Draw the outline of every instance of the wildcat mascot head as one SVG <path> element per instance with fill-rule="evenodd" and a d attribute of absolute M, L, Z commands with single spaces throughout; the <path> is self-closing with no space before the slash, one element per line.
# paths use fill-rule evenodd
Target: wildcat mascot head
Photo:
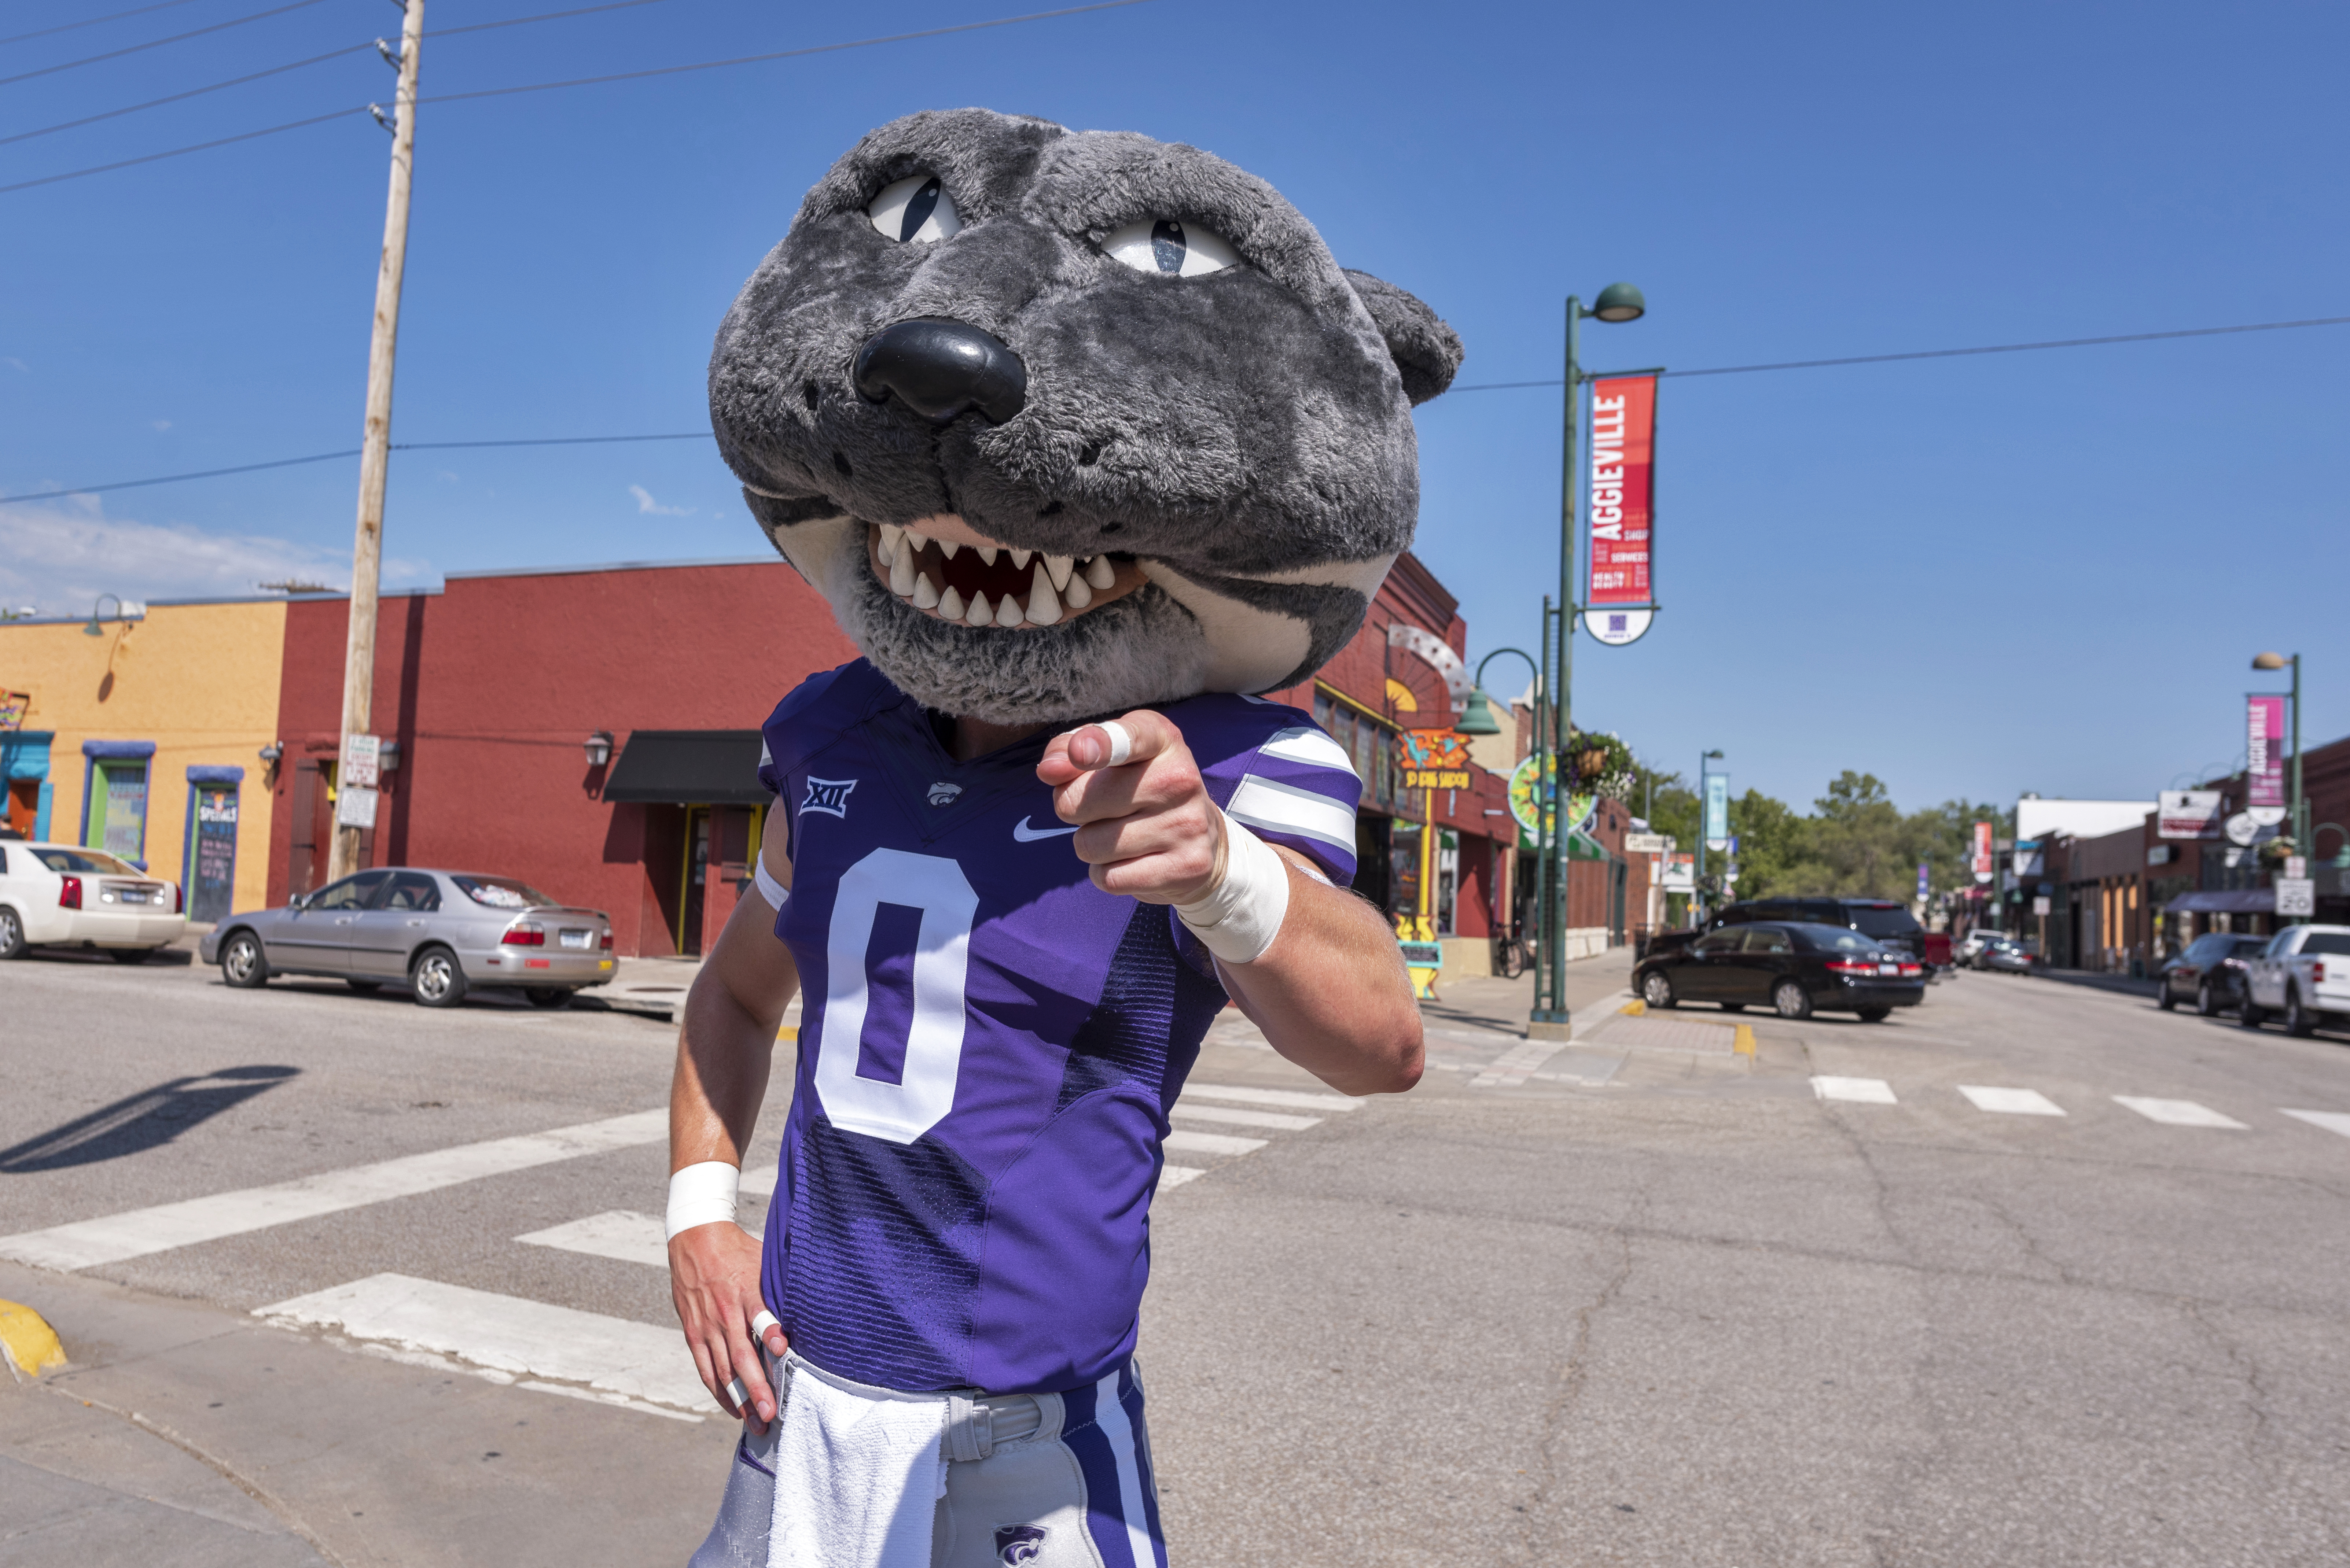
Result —
<path fill-rule="evenodd" d="M 791 230 L 750 279 L 719 330 L 709 375 L 713 429 L 755 517 L 778 549 L 829 601 L 843 628 L 889 680 L 932 709 L 1003 724 L 1060 722 L 1211 691 L 1257 692 L 1302 681 L 1349 639 L 1393 559 L 1412 540 L 1419 493 L 1410 407 L 1445 390 L 1462 358 L 1459 337 L 1410 294 L 1336 264 L 1311 223 L 1265 182 L 1201 151 L 1126 133 L 1077 132 L 1038 119 L 967 109 L 914 114 L 868 133 L 809 193 Z"/>

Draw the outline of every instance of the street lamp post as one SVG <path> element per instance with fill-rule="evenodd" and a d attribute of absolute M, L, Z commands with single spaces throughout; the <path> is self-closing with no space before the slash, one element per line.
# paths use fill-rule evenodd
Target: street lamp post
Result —
<path fill-rule="evenodd" d="M 1718 748 L 1701 752 L 1698 790 L 1700 813 L 1695 883 L 1692 891 L 1692 911 L 1702 907 L 1704 878 L 1706 873 L 1710 807 L 1710 796 L 1707 792 L 1708 764 L 1711 761 L 1724 759 L 1724 753 Z"/>
<path fill-rule="evenodd" d="M 1544 760 L 1550 753 L 1544 742 L 1540 719 L 1544 703 L 1542 666 L 1534 656 L 1510 646 L 1492 650 L 1479 662 L 1461 713 L 1453 732 L 1472 738 L 1500 734 L 1503 729 L 1492 712 L 1492 701 L 1482 684 L 1483 672 L 1492 658 L 1509 653 L 1527 661 L 1534 681 L 1533 696 L 1535 719 L 1533 756 L 1535 763 L 1536 840 L 1538 856 L 1547 842 L 1548 825 L 1541 807 L 1545 798 L 1542 784 L 1547 770 Z M 1541 933 L 1546 929 L 1544 910 L 1536 899 L 1536 951 L 1541 951 Z M 1512 903 L 1518 902 L 1513 878 Z M 1547 639 L 1548 611 L 1546 605 L 1544 630 Z"/>
<path fill-rule="evenodd" d="M 1530 1013 L 1528 1038 L 1570 1039 L 1570 1020 L 1563 992 L 1565 927 L 1565 765 L 1571 726 L 1571 646 L 1578 612 L 1575 579 L 1575 542 L 1576 441 L 1584 374 L 1579 362 L 1580 322 L 1587 317 L 1616 324 L 1636 320 L 1646 313 L 1645 299 L 1639 288 L 1621 281 L 1605 286 L 1587 309 L 1576 295 L 1565 300 L 1565 370 L 1562 459 L 1559 625 L 1555 645 L 1555 677 L 1549 681 L 1553 767 L 1547 782 L 1558 815 L 1543 852 L 1544 915 L 1534 1001 Z"/>
<path fill-rule="evenodd" d="M 2252 659 L 2252 669 L 2272 671 L 2290 667 L 2292 673 L 2291 690 L 2292 724 L 2292 766 L 2290 814 L 2296 853 L 2304 857 L 2310 857 L 2313 848 L 2307 818 L 2307 807 L 2303 790 L 2303 765 L 2300 735 L 2301 701 L 2301 657 L 2297 652 L 2290 657 L 2265 650 Z"/>

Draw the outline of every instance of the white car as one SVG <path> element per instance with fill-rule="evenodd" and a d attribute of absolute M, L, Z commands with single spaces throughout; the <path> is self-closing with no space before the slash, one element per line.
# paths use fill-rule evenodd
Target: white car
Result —
<path fill-rule="evenodd" d="M 180 887 L 170 880 L 151 877 L 106 852 L 75 846 L 0 839 L 0 959 L 20 958 L 36 946 L 78 946 L 105 949 L 119 961 L 139 963 L 183 935 L 187 926 Z"/>
<path fill-rule="evenodd" d="M 2258 955 L 2245 961 L 2245 1001 L 2240 1011 L 2240 1022 L 2247 1028 L 2258 1028 L 2270 1014 L 2280 1014 L 2289 1034 L 2307 1036 L 2322 1023 L 2350 1025 L 2350 926 L 2303 924 L 2279 930 Z"/>

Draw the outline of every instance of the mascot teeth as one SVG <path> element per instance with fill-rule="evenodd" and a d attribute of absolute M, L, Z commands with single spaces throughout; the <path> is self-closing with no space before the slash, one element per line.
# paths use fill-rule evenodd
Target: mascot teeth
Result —
<path fill-rule="evenodd" d="M 880 557 L 885 565 L 894 562 L 906 531 L 900 526 L 884 524 L 881 528 Z"/>
<path fill-rule="evenodd" d="M 962 546 L 956 541 L 942 539 L 937 542 L 944 558 L 951 560 Z"/>
<path fill-rule="evenodd" d="M 899 550 L 890 565 L 890 586 L 892 592 L 900 597 L 908 597 L 913 593 L 915 578 L 913 558 L 918 547 Z"/>
<path fill-rule="evenodd" d="M 987 627 L 993 622 L 986 597 L 983 592 L 973 596 L 966 616 L 967 624 L 976 628 Z"/>
<path fill-rule="evenodd" d="M 1073 557 L 1066 556 L 1055 556 L 1049 555 L 1044 557 L 1044 565 L 1055 592 L 1065 589 L 1070 580 L 1074 565 Z"/>
<path fill-rule="evenodd" d="M 966 606 L 959 593 L 951 584 L 941 597 L 937 607 L 942 618 L 950 620 L 959 620 L 964 617 Z"/>
<path fill-rule="evenodd" d="M 989 545 L 976 546 L 979 557 L 985 565 L 993 566 L 1000 553 L 999 547 Z"/>
<path fill-rule="evenodd" d="M 1089 605 L 1092 597 L 1091 591 L 1085 577 L 1077 576 L 1072 578 L 1064 591 L 1066 601 L 1072 609 L 1082 610 Z"/>
<path fill-rule="evenodd" d="M 1051 625 L 1060 621 L 1062 615 L 1062 606 L 1045 566 L 1040 563 L 1035 569 L 1034 580 L 1027 607 L 1027 620 L 1038 625 Z"/>
<path fill-rule="evenodd" d="M 917 576 L 911 601 L 919 608 L 928 609 L 939 606 L 942 601 L 940 592 L 927 573 Z"/>
<path fill-rule="evenodd" d="M 1013 566 L 1016 568 L 1026 568 L 1034 553 L 1025 549 L 1015 548 L 1010 551 Z"/>
<path fill-rule="evenodd" d="M 1088 560 L 1084 569 L 1084 581 L 1094 589 L 1106 589 L 1113 585 L 1115 578 L 1114 571 L 1106 556 L 1097 556 Z"/>

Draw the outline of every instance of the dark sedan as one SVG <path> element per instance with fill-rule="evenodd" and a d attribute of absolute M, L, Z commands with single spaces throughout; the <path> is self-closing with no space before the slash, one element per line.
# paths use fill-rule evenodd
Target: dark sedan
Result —
<path fill-rule="evenodd" d="M 1884 1020 L 1895 1008 L 1918 1005 L 1926 994 L 1923 964 L 1913 956 L 1889 950 L 1866 935 L 1845 927 L 1806 923 L 1751 923 L 1721 929 L 1677 950 L 1652 953 L 1635 968 L 1632 988 L 1650 1008 L 1671 1008 L 1684 1002 L 1711 1002 L 1734 1012 L 1750 1005 L 1772 1007 L 1781 1017 L 1802 1020 L 1815 1011 L 1852 1012 L 1869 1023 Z"/>
<path fill-rule="evenodd" d="M 2184 1001 L 2192 1001 L 2198 1012 L 2208 1017 L 2240 1008 L 2244 998 L 2245 961 L 2263 951 L 2268 938 L 2213 931 L 2199 938 L 2162 966 L 2159 975 L 2158 1006 L 2169 1011 Z"/>

